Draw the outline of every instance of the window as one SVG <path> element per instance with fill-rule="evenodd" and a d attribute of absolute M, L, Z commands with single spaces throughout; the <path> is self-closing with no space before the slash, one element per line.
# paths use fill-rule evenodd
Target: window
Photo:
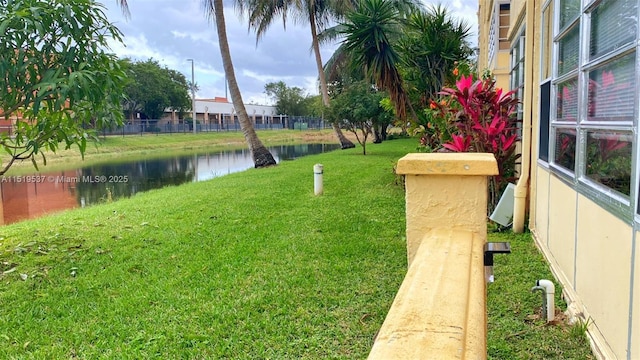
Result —
<path fill-rule="evenodd" d="M 632 142 L 633 136 L 631 132 L 607 131 L 598 131 L 586 131 L 586 168 L 585 173 L 588 178 L 623 195 L 630 196 Z"/>
<path fill-rule="evenodd" d="M 572 172 L 575 170 L 575 165 L 576 145 L 577 141 L 576 130 L 573 128 L 557 128 L 555 136 L 555 154 L 554 158 L 556 165 L 560 165 L 563 168 Z"/>
<path fill-rule="evenodd" d="M 611 62 L 595 68 L 588 72 L 587 117 L 587 121 L 625 121 L 630 123 L 633 121 L 635 104 L 635 52 L 624 56 Z"/>
<path fill-rule="evenodd" d="M 580 13 L 580 6 L 581 0 L 559 0 L 560 10 L 560 18 L 559 29 L 565 29 L 566 25 L 571 23 L 577 20 L 578 16 Z"/>
<path fill-rule="evenodd" d="M 524 28 L 522 28 L 511 49 L 511 61 L 510 84 L 511 90 L 515 91 L 515 95 L 520 101 L 516 110 L 517 119 L 521 121 L 523 118 L 523 106 L 522 101 L 524 94 L 524 76 L 525 54 L 525 45 Z"/>
<path fill-rule="evenodd" d="M 558 13 L 556 31 L 553 42 L 556 54 L 552 62 L 551 87 L 550 164 L 552 170 L 573 182 L 577 189 L 582 189 L 596 201 L 612 209 L 627 209 L 631 208 L 633 149 L 637 146 L 638 122 L 637 84 L 638 68 L 637 0 L 608 0 L 585 2 L 586 6 L 582 9 L 580 0 L 556 0 Z M 551 13 L 551 9 L 543 8 L 542 41 L 546 41 L 550 26 L 545 20 Z M 544 77 L 546 63 L 543 57 L 541 69 Z"/>
<path fill-rule="evenodd" d="M 510 46 L 508 38 L 508 33 L 510 25 L 510 3 L 506 2 L 499 3 L 497 2 L 494 6 L 494 13 L 491 19 L 491 24 L 488 36 L 489 37 L 488 44 L 488 62 L 492 64 L 497 50 L 509 50 Z"/>
<path fill-rule="evenodd" d="M 579 45 L 580 34 L 579 33 L 579 27 L 577 24 L 567 31 L 567 32 L 558 42 L 559 51 L 558 68 L 558 75 L 563 75 L 573 70 L 576 70 L 578 65 Z"/>
<path fill-rule="evenodd" d="M 542 21 L 542 31 L 541 38 L 542 42 L 541 49 L 542 54 L 541 55 L 541 80 L 549 79 L 551 75 L 552 43 L 553 45 L 553 10 L 554 2 L 549 0 L 544 6 L 542 13 L 543 18 Z"/>
<path fill-rule="evenodd" d="M 609 53 L 635 40 L 636 36 L 636 13 L 637 1 L 620 0 L 616 1 L 609 0 L 605 0 L 592 11 L 591 16 L 590 43 L 589 52 L 590 60 L 607 53 Z"/>
<path fill-rule="evenodd" d="M 550 0 L 543 4 L 542 16 L 541 43 L 541 59 L 540 79 L 541 83 L 540 88 L 539 117 L 539 144 L 538 155 L 539 159 L 548 162 L 549 160 L 549 146 L 551 102 L 551 90 L 552 62 L 553 28 L 553 15 L 554 1 Z"/>
<path fill-rule="evenodd" d="M 499 48 L 501 50 L 509 50 L 508 32 L 510 25 L 510 3 L 503 3 L 499 5 L 499 36 L 498 34 Z"/>
<path fill-rule="evenodd" d="M 577 77 L 574 77 L 559 83 L 556 86 L 556 121 L 576 122 L 578 114 L 578 82 Z"/>

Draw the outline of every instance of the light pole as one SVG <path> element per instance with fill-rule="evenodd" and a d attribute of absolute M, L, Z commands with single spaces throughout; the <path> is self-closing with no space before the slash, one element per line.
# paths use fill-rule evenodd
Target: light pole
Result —
<path fill-rule="evenodd" d="M 194 71 L 194 60 L 192 59 L 188 59 L 186 60 L 191 62 L 191 70 L 192 80 L 191 84 L 192 106 L 192 113 L 193 129 L 193 133 L 196 134 L 196 111 L 195 96 L 195 92 Z"/>

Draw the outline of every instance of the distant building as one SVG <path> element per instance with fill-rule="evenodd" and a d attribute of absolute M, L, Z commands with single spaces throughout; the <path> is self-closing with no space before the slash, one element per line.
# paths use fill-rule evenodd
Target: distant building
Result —
<path fill-rule="evenodd" d="M 233 104 L 223 97 L 216 97 L 212 99 L 196 99 L 196 121 L 205 127 L 214 126 L 221 129 L 228 128 L 239 127 L 238 118 L 236 111 Z M 258 128 L 263 128 L 275 125 L 282 127 L 286 127 L 287 115 L 277 114 L 275 106 L 265 105 L 245 104 L 246 111 L 253 124 Z M 167 111 L 156 125 L 161 126 L 169 124 L 177 124 L 187 119 L 192 119 L 192 111 L 183 112 L 183 119 L 179 119 L 179 114 L 175 111 Z"/>

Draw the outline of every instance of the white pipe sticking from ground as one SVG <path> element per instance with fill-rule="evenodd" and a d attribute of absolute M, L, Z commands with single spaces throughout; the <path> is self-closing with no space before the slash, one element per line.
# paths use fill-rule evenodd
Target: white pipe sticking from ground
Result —
<path fill-rule="evenodd" d="M 323 193 L 323 165 L 321 164 L 315 164 L 313 169 L 314 173 L 314 193 L 316 196 L 324 194 Z"/>
<path fill-rule="evenodd" d="M 547 322 L 553 321 L 555 317 L 555 302 L 554 298 L 555 294 L 555 286 L 553 282 L 545 279 L 541 279 L 536 281 L 536 286 L 532 288 L 532 291 L 539 290 L 544 293 L 543 302 L 543 306 Z"/>

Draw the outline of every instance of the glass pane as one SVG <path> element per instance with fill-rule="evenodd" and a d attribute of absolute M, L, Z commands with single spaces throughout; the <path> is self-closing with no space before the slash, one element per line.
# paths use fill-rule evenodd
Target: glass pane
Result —
<path fill-rule="evenodd" d="M 580 11 L 580 0 L 560 0 L 560 29 L 562 29 L 579 15 Z"/>
<path fill-rule="evenodd" d="M 578 95 L 577 78 L 573 78 L 556 85 L 557 102 L 556 105 L 556 121 L 566 121 L 575 122 L 577 121 L 578 107 Z"/>
<path fill-rule="evenodd" d="M 586 176 L 591 179 L 620 193 L 628 196 L 630 192 L 631 168 L 632 138 L 632 133 L 610 131 L 587 132 Z"/>
<path fill-rule="evenodd" d="M 579 46 L 579 26 L 576 25 L 559 40 L 558 75 L 562 75 L 577 68 L 578 64 Z"/>
<path fill-rule="evenodd" d="M 616 60 L 590 72 L 589 77 L 588 106 L 587 112 L 588 120 L 594 121 L 633 121 L 635 100 L 635 52 L 622 58 Z"/>
<path fill-rule="evenodd" d="M 638 3 L 637 0 L 605 0 L 594 9 L 591 16 L 590 55 L 591 59 L 616 49 L 632 41 L 636 38 L 637 20 L 636 16 Z"/>
<path fill-rule="evenodd" d="M 575 171 L 576 140 L 576 129 L 567 129 L 559 128 L 556 130 L 555 143 L 555 147 L 554 162 L 559 165 L 571 171 Z"/>

